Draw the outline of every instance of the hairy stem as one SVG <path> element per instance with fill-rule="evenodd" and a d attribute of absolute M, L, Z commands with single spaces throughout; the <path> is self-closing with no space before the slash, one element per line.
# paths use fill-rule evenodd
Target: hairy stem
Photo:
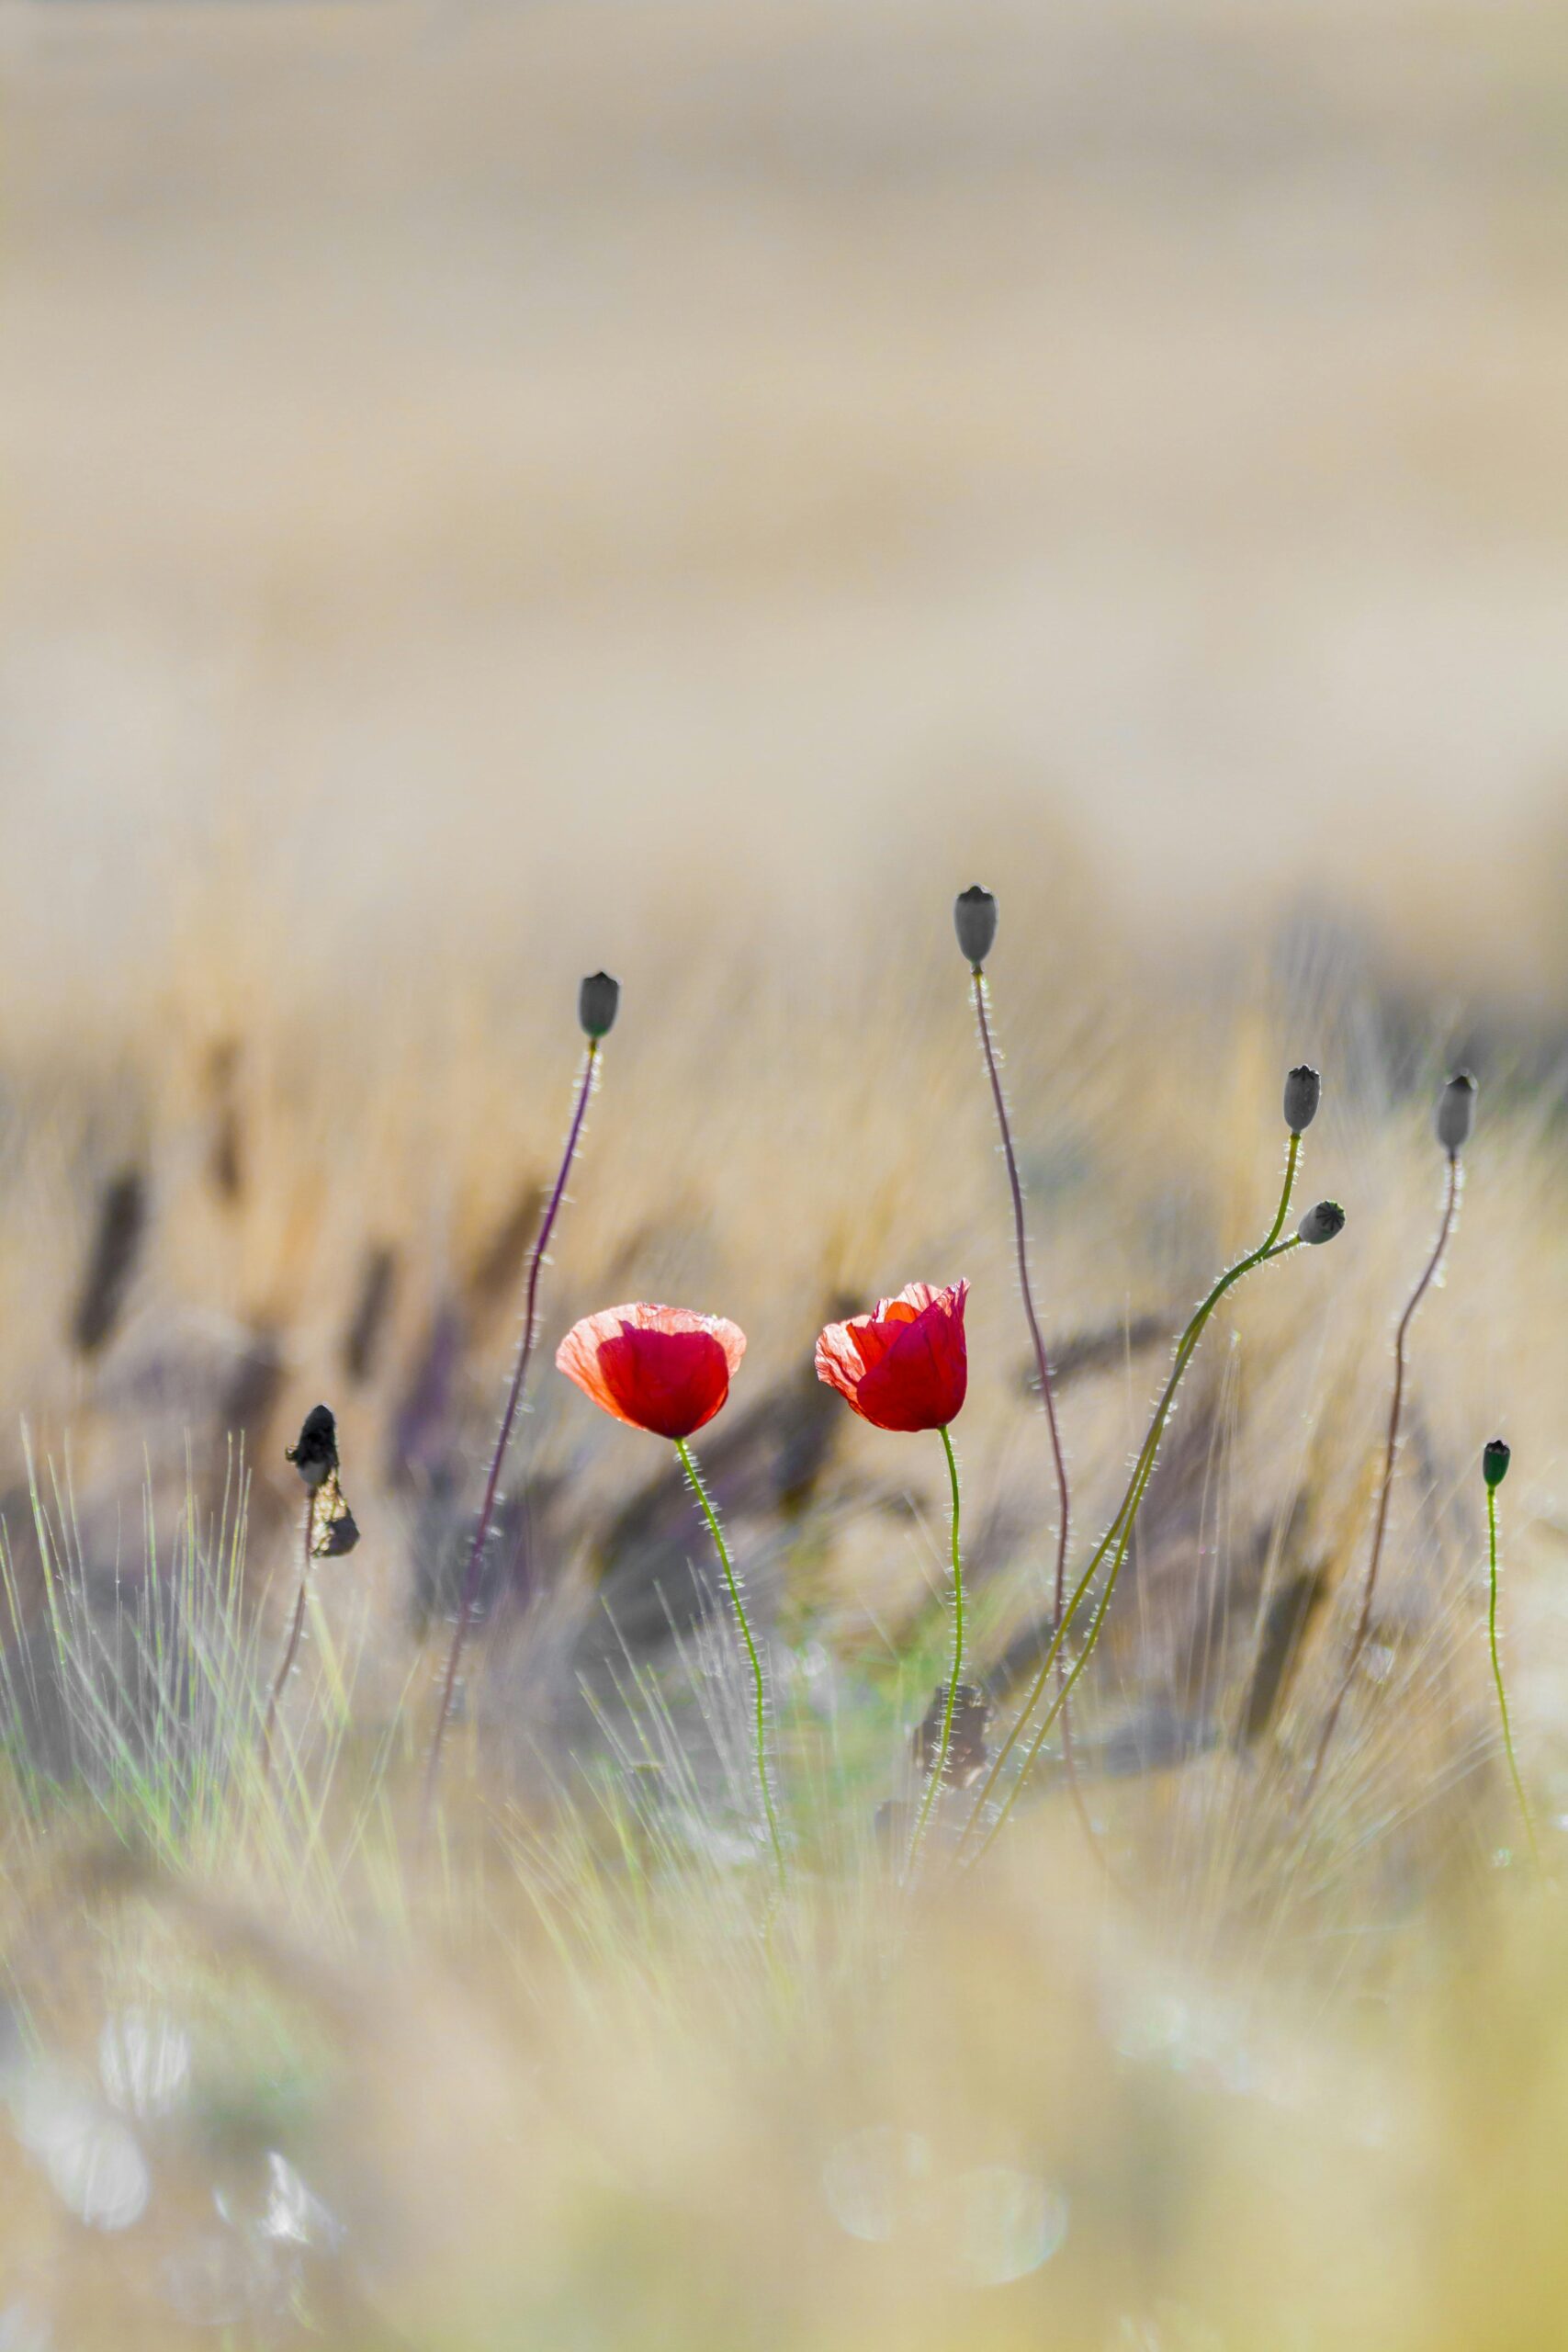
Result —
<path fill-rule="evenodd" d="M 1048 1430 L 1059 1501 L 1059 1518 L 1053 1580 L 1053 1618 L 1059 1624 L 1063 1614 L 1070 1528 L 1070 1491 L 1051 1373 L 1032 1294 L 1022 1189 L 988 1013 L 988 987 L 980 966 L 971 967 L 975 1007 L 1010 1189 L 1018 1277 Z M 1079 1787 L 1072 1748 L 1069 1713 L 1065 1709 L 1062 1716 L 1064 1761 L 1074 1803 L 1089 1839 L 1097 1851 L 1101 1850 Z M 1065 1668 L 1065 1657 L 1058 1656 L 1058 1681 Z"/>
<path fill-rule="evenodd" d="M 1408 1334 L 1416 1313 L 1438 1272 L 1451 1232 L 1457 1210 L 1460 1179 L 1460 1155 L 1452 1151 L 1449 1156 L 1443 1210 L 1436 1242 L 1397 1326 L 1394 1356 L 1395 1364 L 1383 1462 L 1371 1550 L 1354 1634 L 1345 1668 L 1325 1720 L 1303 1795 L 1303 1804 L 1313 1796 L 1371 1630 L 1376 1586 L 1384 1544 L 1403 1417 Z"/>
<path fill-rule="evenodd" d="M 718 1556 L 751 1670 L 754 1688 L 756 1762 L 760 1787 L 780 1884 L 784 1884 L 786 1872 L 782 1841 L 766 1763 L 766 1700 L 763 1669 L 737 1578 L 716 1511 L 687 1440 L 674 1440 L 683 1472 L 706 1521 Z"/>
<path fill-rule="evenodd" d="M 980 966 L 972 968 L 976 1012 L 1010 1183 L 1019 1283 L 1050 1441 L 1060 1506 L 1054 1579 L 1054 1611 L 1059 1619 L 1065 1597 L 1070 1521 L 1069 1484 L 1048 1360 L 1032 1295 L 1022 1190 L 988 1014 L 988 989 Z"/>
<path fill-rule="evenodd" d="M 599 1039 L 589 1040 L 559 1171 L 530 1257 L 523 1329 L 513 1372 L 489 1470 L 482 1504 L 465 1569 L 458 1614 L 448 1656 L 439 1710 L 425 1776 L 423 1810 L 427 1822 L 436 1792 L 445 1738 L 452 1709 L 460 1662 L 477 1600 L 482 1557 L 493 1521 L 504 1464 L 515 1419 L 521 1404 L 536 1333 L 536 1305 L 540 1275 L 581 1136 L 598 1067 Z"/>
<path fill-rule="evenodd" d="M 1542 1864 L 1533 1821 L 1516 1756 L 1499 1653 L 1497 1631 L 1498 1574 L 1496 1505 L 1495 1488 L 1487 1487 L 1489 1552 L 1489 1605 L 1488 1628 L 1491 1660 L 1497 1697 L 1506 1760 L 1523 1821 L 1531 1856 L 1538 1873 Z"/>
<path fill-rule="evenodd" d="M 1108 1553 L 1120 1538 L 1113 1574 L 1094 1622 L 1089 1642 L 1039 1728 L 1011 1792 L 979 1850 L 986 1851 L 1007 1817 L 1058 1713 L 1090 1655 L 1150 1477 L 1178 1388 L 1208 1320 L 1225 1294 L 1253 1268 L 1298 1246 L 1294 1240 L 1276 1248 L 1290 1205 L 1299 1158 L 1300 1136 L 1292 1134 L 1279 1207 L 1265 1241 L 1222 1276 L 1191 1318 L 1179 1344 L 1171 1373 L 1157 1406 L 1122 1502 L 1089 1560 L 1056 1625 L 1031 1690 L 994 1762 L 964 1831 L 961 1845 L 976 1830 L 1010 1755 L 1042 1699 L 1073 1619 Z"/>
<path fill-rule="evenodd" d="M 284 1654 L 270 1692 L 263 1731 L 261 1758 L 264 1781 L 270 1777 L 272 1745 L 277 1712 L 301 1639 L 306 1607 L 310 1569 L 313 1554 L 316 1496 L 313 1488 L 306 1498 L 301 1572 L 299 1591 Z"/>
<path fill-rule="evenodd" d="M 928 1783 L 911 1842 L 908 1867 L 911 1874 L 916 1867 L 929 1816 L 945 1777 L 964 1652 L 964 1603 L 960 1541 L 961 1498 L 958 1467 L 948 1428 L 940 1430 L 946 1458 L 951 1487 L 951 1552 L 954 1617 L 953 1650 L 938 1756 Z"/>

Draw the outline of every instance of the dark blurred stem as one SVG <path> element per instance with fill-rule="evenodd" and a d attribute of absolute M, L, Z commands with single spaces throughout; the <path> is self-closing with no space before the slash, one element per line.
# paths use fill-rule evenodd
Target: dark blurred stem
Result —
<path fill-rule="evenodd" d="M 988 1014 L 988 987 L 980 966 L 971 967 L 975 1007 L 1010 1188 L 1018 1274 L 1021 1297 L 1034 1357 L 1038 1384 L 1047 1424 L 1059 1500 L 1059 1522 L 1053 1582 L 1053 1623 L 1060 1624 L 1064 1607 L 1070 1525 L 1069 1484 L 1048 1359 L 1032 1295 L 1023 1194 Z M 1065 1707 L 1062 1715 L 1063 1758 L 1072 1799 L 1086 1834 L 1098 1852 L 1101 1849 L 1079 1785 L 1072 1747 L 1070 1717 Z M 1058 1654 L 1058 1682 L 1066 1670 L 1065 1654 Z"/>
<path fill-rule="evenodd" d="M 262 1768 L 264 1781 L 270 1778 L 272 1745 L 276 1715 L 283 1693 L 293 1667 L 302 1634 L 314 1538 L 316 1492 L 312 1488 L 306 1498 L 300 1582 L 288 1638 L 269 1697 L 262 1740 Z"/>
<path fill-rule="evenodd" d="M 513 1426 L 522 1401 L 536 1337 L 538 1285 L 552 1231 L 561 1205 L 596 1075 L 600 1041 L 589 1040 L 561 1164 L 530 1259 L 523 1329 L 512 1380 L 490 1466 L 484 1496 L 464 1575 L 457 1623 L 449 1652 L 439 1710 L 425 1777 L 423 1814 L 427 1824 L 436 1792 L 444 1743 L 452 1708 L 459 1667 L 478 1594 L 482 1558 L 494 1517 L 501 1480 Z"/>
<path fill-rule="evenodd" d="M 1541 1861 L 1531 1813 L 1516 1758 L 1499 1652 L 1497 1632 L 1498 1580 L 1496 1506 L 1496 1489 L 1488 1483 L 1487 1500 L 1489 1551 L 1489 1603 L 1488 1628 L 1491 1660 L 1497 1697 L 1506 1760 L 1535 1869 L 1540 1872 Z"/>
<path fill-rule="evenodd" d="M 1416 1315 L 1438 1272 L 1451 1232 L 1457 1208 L 1460 1176 L 1459 1154 L 1449 1154 L 1444 1205 L 1437 1240 L 1396 1329 L 1395 1369 L 1372 1542 L 1353 1640 L 1343 1674 L 1323 1726 L 1303 1796 L 1303 1804 L 1313 1796 L 1371 1629 L 1377 1579 L 1383 1548 L 1401 1431 L 1405 1379 L 1407 1338 Z"/>
<path fill-rule="evenodd" d="M 763 1669 L 718 1518 L 686 1439 L 673 1441 L 685 1476 L 704 1515 L 717 1554 L 752 1673 L 754 1690 L 756 1762 L 761 1797 L 781 1888 L 787 1877 L 782 1842 L 766 1764 L 766 1702 Z"/>
<path fill-rule="evenodd" d="M 1090 1655 L 1147 1486 L 1176 1393 L 1209 1318 L 1226 1293 L 1253 1268 L 1299 1246 L 1295 1239 L 1275 1249 L 1289 1209 L 1300 1151 L 1300 1136 L 1292 1134 L 1279 1206 L 1266 1241 L 1224 1274 L 1192 1317 L 1179 1344 L 1172 1370 L 1156 1408 L 1122 1503 L 1091 1556 L 1056 1626 L 1032 1687 L 994 1762 L 964 1831 L 961 1845 L 976 1831 L 1013 1748 L 1027 1727 L 1063 1646 L 1069 1626 L 1112 1544 L 1120 1541 L 1112 1574 L 1096 1615 L 1089 1641 L 1034 1736 L 1019 1776 L 980 1850 L 987 1850 L 1010 1813 L 1050 1728 Z"/>

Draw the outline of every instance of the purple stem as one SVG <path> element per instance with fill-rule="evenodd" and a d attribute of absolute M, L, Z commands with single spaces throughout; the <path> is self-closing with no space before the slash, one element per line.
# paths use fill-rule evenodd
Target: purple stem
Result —
<path fill-rule="evenodd" d="M 1059 1626 L 1066 1600 L 1066 1579 L 1070 1522 L 1069 1485 L 1046 1351 L 1032 1297 L 1022 1191 L 987 1013 L 987 988 L 981 967 L 972 967 L 976 1010 L 1010 1182 L 1019 1282 L 1036 1364 L 1037 1376 L 1046 1417 L 1060 1503 L 1060 1516 L 1054 1578 L 1054 1617 Z M 1072 1748 L 1070 1723 L 1065 1695 L 1061 1706 L 1064 1764 L 1074 1802 L 1091 1843 L 1100 1848 L 1079 1787 Z M 1059 1684 L 1066 1673 L 1066 1648 L 1058 1654 L 1057 1671 Z"/>
<path fill-rule="evenodd" d="M 1459 1154 L 1450 1153 L 1444 1209 L 1435 1246 L 1396 1329 L 1395 1374 L 1392 1396 L 1383 1466 L 1371 1548 L 1354 1637 L 1344 1674 L 1324 1724 L 1303 1802 L 1313 1795 L 1371 1628 L 1375 1588 L 1385 1535 L 1401 1427 L 1406 1363 L 1406 1340 L 1416 1314 L 1438 1272 L 1453 1226 L 1458 1196 Z"/>
<path fill-rule="evenodd" d="M 434 1804 L 445 1737 L 452 1708 L 459 1665 L 477 1598 L 481 1560 L 494 1516 L 501 1478 L 514 1421 L 522 1400 L 536 1330 L 536 1299 L 541 1271 L 577 1148 L 596 1072 L 599 1040 L 590 1039 L 560 1169 L 530 1258 L 523 1332 L 461 1589 L 458 1616 L 448 1657 L 440 1707 L 426 1773 L 423 1807 L 427 1821 Z"/>
<path fill-rule="evenodd" d="M 303 1557 L 299 1592 L 284 1655 L 270 1693 L 262 1740 L 262 1767 L 264 1781 L 270 1777 L 272 1744 L 276 1713 L 301 1638 L 307 1600 L 310 1569 L 313 1553 L 316 1493 L 312 1488 L 307 1495 L 304 1527 Z"/>
<path fill-rule="evenodd" d="M 1032 1297 L 1022 1191 L 987 1010 L 987 984 L 980 966 L 972 968 L 976 1008 L 1003 1148 L 1011 1194 L 1019 1280 L 1047 1421 L 1060 1501 L 1060 1520 L 1055 1571 L 1055 1612 L 1059 1623 L 1066 1594 L 1066 1571 L 1069 1535 L 1069 1487 L 1048 1362 Z"/>

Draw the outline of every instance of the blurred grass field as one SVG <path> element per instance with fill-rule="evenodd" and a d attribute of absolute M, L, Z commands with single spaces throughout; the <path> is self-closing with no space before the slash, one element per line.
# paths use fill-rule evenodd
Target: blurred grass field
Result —
<path fill-rule="evenodd" d="M 199 2344 L 1073 2352 L 1473 2352 L 1556 2342 L 1563 2280 L 1562 1824 L 1568 1820 L 1567 47 L 1537 11 L 1391 1 L 347 8 L 0 3 L 0 2352 Z M 1268 1227 L 1280 1176 L 1280 1080 L 1303 1057 L 1325 1077 L 1299 1198 L 1342 1201 L 1348 1230 L 1237 1291 L 1203 1340 L 1074 1714 L 1087 1838 L 1056 1746 L 983 1869 L 907 1894 L 879 1826 L 943 1668 L 946 1470 L 936 1440 L 859 1426 L 810 1376 L 829 1315 L 915 1279 L 972 1283 L 964 1479 L 973 1652 L 994 1739 L 1033 1672 L 1048 1622 L 1056 1500 L 1010 1254 L 1003 1172 L 949 907 L 976 877 L 998 890 L 991 976 L 1072 1477 L 1076 1563 L 1113 1510 L 1192 1303 Z M 745 1690 L 700 1524 L 653 1442 L 593 1416 L 549 1364 L 581 1314 L 635 1295 L 738 1320 L 750 1348 L 727 1413 L 698 1442 L 766 1638 L 792 1883 L 776 1904 L 755 1816 Z M 417 1792 L 468 1538 L 580 1047 L 580 973 L 607 965 L 626 988 L 547 1272 L 540 1342 L 433 1832 Z M 1365 1572 L 1395 1320 L 1435 1231 L 1443 1179 L 1430 1114 L 1450 1069 L 1481 1078 L 1462 1215 L 1414 1331 L 1411 1390 L 1372 1636 L 1319 1791 L 1303 1777 L 1339 1676 Z M 283 1449 L 324 1397 L 363 1542 L 321 1565 L 265 1781 L 257 1751 L 299 1570 L 300 1490 Z M 1503 1767 L 1486 1647 L 1482 1444 L 1506 1434 L 1504 1656 L 1545 1872 L 1536 1873 Z"/>

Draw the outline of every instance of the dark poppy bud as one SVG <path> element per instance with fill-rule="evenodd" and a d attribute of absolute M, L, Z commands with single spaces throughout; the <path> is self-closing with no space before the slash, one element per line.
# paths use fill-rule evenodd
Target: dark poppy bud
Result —
<path fill-rule="evenodd" d="M 1345 1211 L 1337 1202 L 1324 1200 L 1308 1211 L 1298 1227 L 1298 1238 L 1304 1243 L 1317 1245 L 1331 1241 L 1342 1231 L 1346 1221 Z"/>
<path fill-rule="evenodd" d="M 957 939 L 964 956 L 972 967 L 977 967 L 983 964 L 994 943 L 998 923 L 998 908 L 995 896 L 976 884 L 959 894 L 954 904 L 954 922 Z"/>
<path fill-rule="evenodd" d="M 324 1405 L 317 1405 L 307 1415 L 295 1446 L 286 1450 L 286 1458 L 294 1464 L 306 1486 L 314 1490 L 339 1468 L 334 1414 Z"/>
<path fill-rule="evenodd" d="M 1507 1472 L 1511 1458 L 1511 1450 L 1506 1442 L 1495 1437 L 1485 1445 L 1483 1457 L 1483 1478 L 1488 1488 L 1495 1489 L 1501 1484 Z"/>
<path fill-rule="evenodd" d="M 1469 1139 L 1472 1125 L 1477 1082 L 1470 1073 L 1461 1071 L 1450 1079 L 1439 1100 L 1436 1124 L 1438 1138 L 1451 1158 L 1456 1157 Z"/>
<path fill-rule="evenodd" d="M 1292 1134 L 1299 1136 L 1312 1124 L 1320 1104 L 1321 1080 L 1318 1072 L 1310 1066 L 1303 1065 L 1289 1071 L 1285 1084 L 1283 1104 L 1285 1122 Z"/>
<path fill-rule="evenodd" d="M 607 1035 L 613 1027 L 617 1014 L 620 989 L 618 981 L 607 973 L 601 971 L 584 978 L 581 984 L 579 1004 L 580 1023 L 587 1037 L 596 1042 Z"/>

